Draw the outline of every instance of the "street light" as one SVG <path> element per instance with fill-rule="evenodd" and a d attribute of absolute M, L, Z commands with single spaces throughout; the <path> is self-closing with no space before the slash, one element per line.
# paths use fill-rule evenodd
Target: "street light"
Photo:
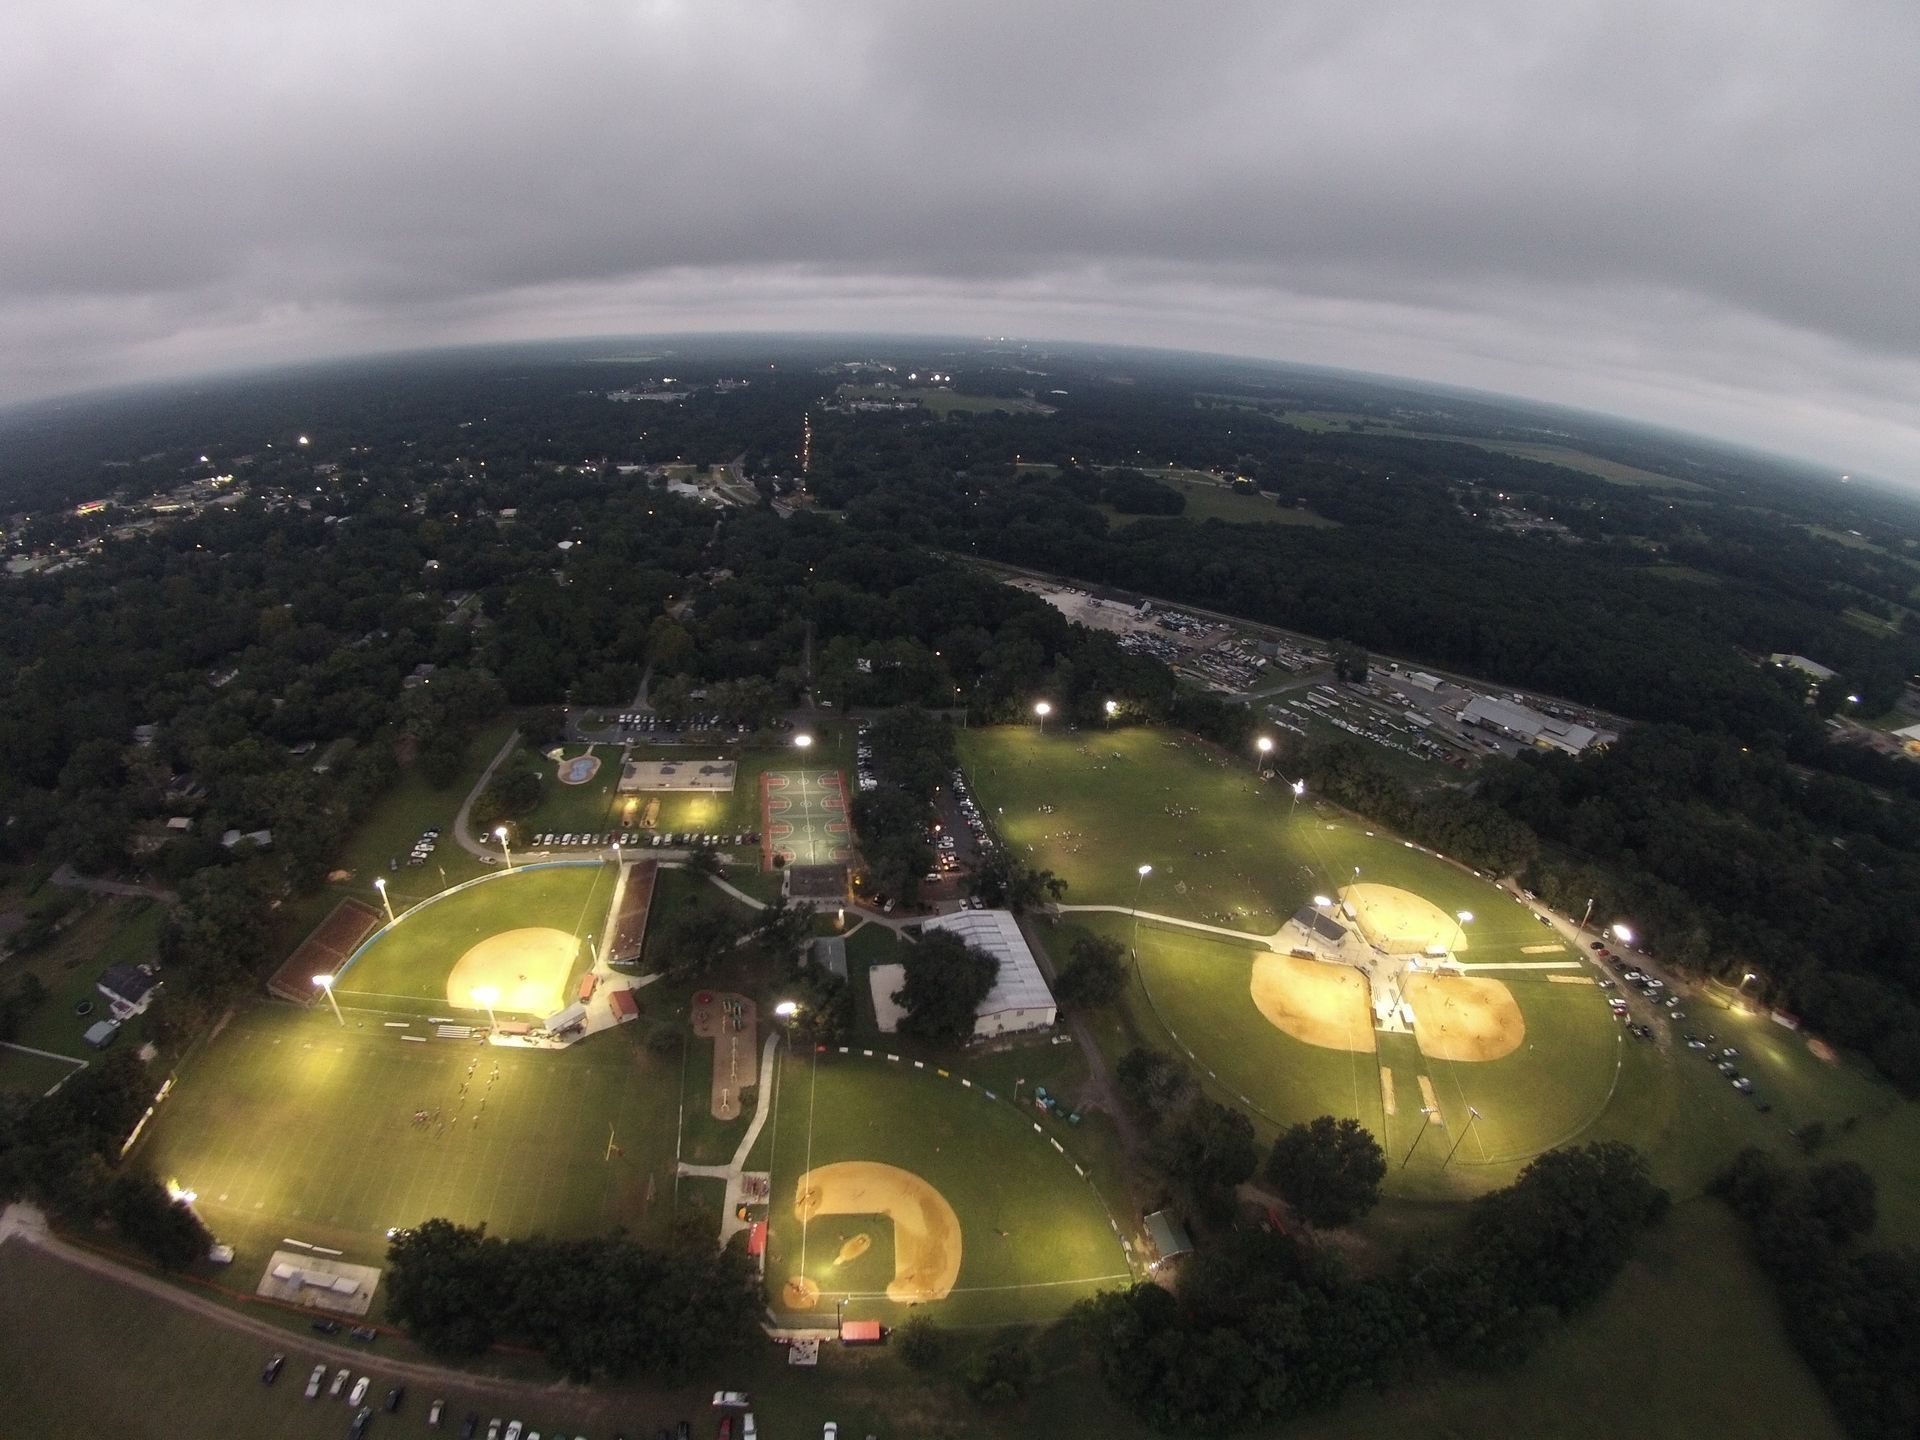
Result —
<path fill-rule="evenodd" d="M 1270 737 L 1263 735 L 1257 738 L 1255 744 L 1260 758 L 1256 763 L 1256 773 L 1263 773 L 1266 760 L 1273 748 L 1273 742 Z"/>
<path fill-rule="evenodd" d="M 1303 796 L 1306 790 L 1306 781 L 1302 778 L 1291 782 L 1290 787 L 1292 798 L 1290 803 L 1289 818 L 1292 819 L 1295 813 L 1299 799 Z"/>
<path fill-rule="evenodd" d="M 1109 699 L 1104 702 L 1104 711 L 1106 724 L 1110 729 L 1110 724 L 1118 709 L 1118 705 L 1116 701 Z"/>
<path fill-rule="evenodd" d="M 494 834 L 501 845 L 508 869 L 511 870 L 513 864 L 508 841 L 508 832 L 506 827 L 503 825 L 496 828 Z"/>
<path fill-rule="evenodd" d="M 799 733 L 794 736 L 793 743 L 795 747 L 803 751 L 812 746 L 813 738 L 809 733 Z"/>
<path fill-rule="evenodd" d="M 330 974 L 322 974 L 313 976 L 313 984 L 320 988 L 329 1000 L 340 1026 L 344 1027 L 344 1018 L 333 990 L 334 976 Z"/>
<path fill-rule="evenodd" d="M 1137 880 L 1133 920 L 1133 933 L 1130 947 L 1132 957 L 1137 965 L 1137 943 L 1139 920 L 1139 905 L 1145 880 L 1152 873 L 1152 865 L 1142 864 L 1137 868 L 1138 882 Z"/>
<path fill-rule="evenodd" d="M 1034 712 L 1038 718 L 1042 732 L 1044 731 L 1046 720 L 1052 709 L 1050 703 L 1043 700 L 1036 703 L 1034 707 Z"/>
<path fill-rule="evenodd" d="M 498 988 L 493 986 L 476 987 L 472 992 L 472 998 L 483 1006 L 487 1010 L 490 1030 L 497 1030 L 497 1020 L 494 1014 L 493 1006 L 499 997 Z"/>
<path fill-rule="evenodd" d="M 384 877 L 376 877 L 374 881 L 375 887 L 381 896 L 389 924 L 396 919 L 387 890 L 387 884 Z"/>
<path fill-rule="evenodd" d="M 777 1003 L 774 1009 L 775 1016 L 784 1020 L 791 1020 L 798 1012 L 799 1007 L 796 1002 L 787 1000 Z"/>
<path fill-rule="evenodd" d="M 1610 927 L 1612 933 L 1618 941 L 1624 945 L 1633 945 L 1634 937 L 1632 930 L 1624 924 L 1616 923 Z"/>

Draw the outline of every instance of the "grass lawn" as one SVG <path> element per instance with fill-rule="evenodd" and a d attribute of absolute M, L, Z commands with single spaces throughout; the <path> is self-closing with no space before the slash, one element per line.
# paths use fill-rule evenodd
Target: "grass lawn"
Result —
<path fill-rule="evenodd" d="M 344 898 L 352 897 L 377 906 L 380 901 L 372 883 L 375 876 L 386 876 L 395 908 L 402 908 L 446 887 L 485 872 L 489 868 L 458 845 L 452 838 L 453 819 L 475 780 L 514 729 L 515 719 L 506 715 L 479 732 L 469 746 L 467 769 L 448 787 L 436 790 L 425 781 L 418 765 L 408 765 L 348 841 L 336 865 L 348 878 L 326 885 L 313 895 L 292 898 L 277 915 L 277 935 L 288 953 Z M 442 831 L 439 844 L 428 862 L 418 866 L 408 864 L 412 845 L 428 827 Z"/>
<path fill-rule="evenodd" d="M 1186 497 L 1187 503 L 1182 518 L 1198 522 L 1214 519 L 1236 524 L 1262 524 L 1334 528 L 1340 523 L 1310 511 L 1280 505 L 1272 495 L 1239 492 L 1213 481 L 1188 477 L 1175 472 L 1146 472 Z M 1098 506 L 1114 523 L 1123 525 L 1166 518 L 1157 516 L 1123 515 L 1106 506 Z"/>
<path fill-rule="evenodd" d="M 101 973 L 111 965 L 147 963 L 155 960 L 166 908 L 154 900 L 82 896 L 62 930 L 43 948 L 8 960 L 5 973 L 33 973 L 47 986 L 47 1000 L 24 1017 L 14 1041 L 30 1047 L 85 1059 L 93 1054 L 82 1038 L 86 1029 L 108 1016 L 108 1004 L 94 986 Z M 116 1044 L 142 1044 L 146 1030 L 145 1016 L 125 1026 Z M 85 1016 L 75 1013 L 76 1004 L 89 1001 L 94 1008 Z"/>
<path fill-rule="evenodd" d="M 449 1007 L 480 1011 L 470 998 L 450 1002 L 447 987 L 449 971 L 468 949 L 499 932 L 538 927 L 568 932 L 583 942 L 574 958 L 570 982 L 590 964 L 585 937 L 602 934 L 615 879 L 614 866 L 592 861 L 531 866 L 495 872 L 477 883 L 402 915 L 398 923 L 379 932 L 341 974 L 335 990 L 344 1006 L 365 1005 L 377 1010 L 399 1008 L 443 1014 Z"/>
<path fill-rule="evenodd" d="M 657 1237 L 669 1219 L 681 1056 L 649 1054 L 629 1026 L 563 1051 L 534 1051 L 450 1041 L 409 1042 L 376 1020 L 353 1019 L 342 1029 L 323 1006 L 310 1012 L 264 1002 L 246 1009 L 183 1065 L 176 1088 L 140 1143 L 138 1160 L 199 1193 L 197 1207 L 211 1229 L 240 1253 L 225 1282 L 256 1277 L 283 1235 L 341 1248 L 356 1263 L 379 1263 L 386 1228 L 440 1216 L 507 1235 L 599 1233 L 617 1224 Z M 609 1125 L 625 1155 L 605 1160 Z M 415 1125 L 418 1109 L 441 1113 L 441 1124 Z"/>
<path fill-rule="evenodd" d="M 0 1093 L 17 1094 L 29 1097 L 42 1096 L 79 1068 L 73 1063 L 15 1049 L 0 1048 Z"/>
<path fill-rule="evenodd" d="M 848 1312 L 898 1323 L 906 1309 L 882 1294 L 892 1271 L 890 1226 L 855 1216 L 821 1215 L 804 1228 L 792 1213 L 797 1181 L 808 1170 L 843 1161 L 873 1161 L 907 1170 L 939 1190 L 959 1219 L 964 1243 L 954 1293 L 925 1307 L 943 1323 L 994 1323 L 1051 1317 L 1100 1287 L 1128 1283 L 1128 1263 L 1096 1191 L 1011 1103 L 909 1063 L 866 1057 L 854 1054 L 789 1057 L 781 1065 L 772 1147 L 773 1197 L 766 1274 L 774 1303 L 787 1277 L 805 1272 L 819 1284 L 825 1307 L 840 1293 L 855 1293 Z M 836 1265 L 842 1241 L 856 1231 L 873 1236 L 873 1250 L 843 1265 Z"/>

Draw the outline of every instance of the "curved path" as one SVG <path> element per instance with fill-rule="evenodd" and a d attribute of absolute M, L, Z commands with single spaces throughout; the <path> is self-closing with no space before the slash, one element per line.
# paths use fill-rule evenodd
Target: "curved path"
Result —
<path fill-rule="evenodd" d="M 726 1183 L 719 1243 L 724 1247 L 734 1234 L 749 1228 L 749 1222 L 737 1218 L 736 1212 L 742 1200 L 742 1180 L 747 1160 L 771 1112 L 771 1091 L 779 1034 L 775 1031 L 767 1036 L 762 1048 L 755 1112 L 729 1164 L 722 1166 L 700 1166 L 678 1163 L 677 1173 L 684 1176 L 723 1179 Z"/>
<path fill-rule="evenodd" d="M 496 770 L 521 742 L 521 733 L 516 729 L 508 737 L 471 789 L 457 812 L 452 827 L 455 840 L 471 854 L 489 863 L 498 858 L 497 852 L 476 842 L 471 833 L 471 812 L 474 804 L 490 782 Z"/>

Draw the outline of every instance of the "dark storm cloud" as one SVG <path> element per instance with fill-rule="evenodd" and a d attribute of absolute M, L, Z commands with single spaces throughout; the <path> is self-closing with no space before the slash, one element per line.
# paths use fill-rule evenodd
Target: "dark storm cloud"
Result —
<path fill-rule="evenodd" d="M 1910 5 L 1871 3 L 1467 3 L 1129 5 L 1124 3 L 816 4 L 162 4 L 25 0 L 0 23 L 0 393 L 15 397 L 104 380 L 386 345 L 613 330 L 871 325 L 1168 343 L 1370 368 L 1599 406 L 1920 476 L 1920 272 L 1907 261 L 1920 186 L 1907 159 L 1920 114 L 1909 72 L 1920 24 Z"/>

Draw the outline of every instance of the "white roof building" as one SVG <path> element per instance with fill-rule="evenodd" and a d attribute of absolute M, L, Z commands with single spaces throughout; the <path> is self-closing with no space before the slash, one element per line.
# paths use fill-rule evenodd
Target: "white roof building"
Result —
<path fill-rule="evenodd" d="M 1795 654 L 1783 653 L 1774 653 L 1769 658 L 1773 664 L 1791 668 L 1809 676 L 1815 680 L 1823 682 L 1834 677 L 1837 672 L 1830 668 L 1806 657 Z"/>
<path fill-rule="evenodd" d="M 961 911 L 927 920 L 922 929 L 947 931 L 996 959 L 1000 967 L 993 987 L 976 1012 L 975 1038 L 1052 1027 L 1057 1017 L 1057 1006 L 1038 964 L 1012 913 L 1004 910 Z"/>
<path fill-rule="evenodd" d="M 1576 723 L 1557 719 L 1512 702 L 1476 695 L 1461 710 L 1458 717 L 1462 723 L 1482 725 L 1538 747 L 1555 749 L 1577 755 L 1596 743 L 1613 737 Z"/>

